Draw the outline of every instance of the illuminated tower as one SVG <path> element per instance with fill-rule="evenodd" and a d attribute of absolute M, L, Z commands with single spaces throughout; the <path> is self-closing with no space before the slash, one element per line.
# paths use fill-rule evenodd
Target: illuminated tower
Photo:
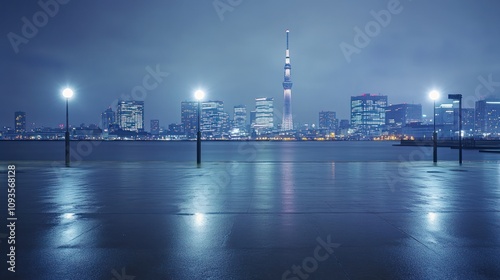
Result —
<path fill-rule="evenodd" d="M 286 54 L 286 58 L 284 70 L 284 83 L 283 81 L 284 97 L 283 115 L 282 126 L 282 130 L 285 131 L 293 130 L 293 123 L 291 107 L 291 91 L 292 87 L 291 76 L 291 66 L 290 62 L 289 43 L 289 30 L 286 30 L 287 42 Z"/>

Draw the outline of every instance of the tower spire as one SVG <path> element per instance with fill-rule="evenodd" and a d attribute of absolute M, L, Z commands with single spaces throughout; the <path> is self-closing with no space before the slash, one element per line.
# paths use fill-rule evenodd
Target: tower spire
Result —
<path fill-rule="evenodd" d="M 289 41 L 289 31 L 287 28 L 286 33 L 286 52 L 284 72 L 284 83 L 283 81 L 284 97 L 283 115 L 282 124 L 282 131 L 288 131 L 293 130 L 293 122 L 291 110 L 291 90 L 293 84 L 291 80 L 291 64 L 290 60 Z"/>
<path fill-rule="evenodd" d="M 286 42 L 287 48 L 285 49 L 289 50 L 289 31 L 287 28 L 286 32 L 287 38 Z"/>

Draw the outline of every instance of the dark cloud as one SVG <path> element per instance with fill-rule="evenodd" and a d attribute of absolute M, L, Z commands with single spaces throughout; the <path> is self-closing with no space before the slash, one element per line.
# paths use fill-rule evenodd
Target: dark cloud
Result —
<path fill-rule="evenodd" d="M 141 84 L 147 68 L 159 66 L 171 75 L 147 94 L 145 102 L 146 122 L 157 117 L 163 126 L 180 120 L 180 102 L 190 98 L 197 87 L 205 87 L 211 99 L 224 100 L 227 112 L 236 104 L 245 104 L 251 108 L 256 97 L 274 97 L 278 108 L 282 107 L 282 87 L 285 40 L 285 29 L 290 28 L 293 90 L 292 101 L 295 120 L 305 123 L 316 122 L 319 110 L 335 110 L 341 118 L 349 118 L 349 96 L 367 92 L 387 94 L 391 103 L 411 102 L 424 104 L 424 112 L 430 110 L 427 92 L 432 86 L 472 96 L 479 82 L 477 77 L 493 74 L 493 81 L 500 80 L 497 30 L 500 20 L 496 12 L 500 7 L 500 2 L 492 0 L 474 1 L 418 1 L 400 0 L 401 12 L 392 16 L 388 25 L 382 28 L 360 52 L 352 55 L 349 64 L 339 47 L 342 42 L 354 44 L 355 27 L 363 28 L 374 19 L 370 12 L 386 9 L 390 1 L 288 1 L 283 0 L 269 1 L 245 0 L 231 11 L 224 13 L 222 22 L 211 1 L 180 0 L 158 1 L 72 1 L 60 8 L 28 43 L 19 46 L 19 53 L 15 54 L 7 36 L 10 31 L 21 35 L 22 17 L 30 19 L 41 9 L 36 1 L 9 1 L 3 4 L 0 29 L 4 37 L 1 49 L 0 75 L 3 99 L 0 105 L 0 124 L 12 126 L 14 111 L 26 110 L 30 122 L 35 120 L 41 125 L 54 126 L 62 121 L 65 106 L 58 90 L 66 85 L 73 85 L 77 92 L 71 105 L 72 123 L 97 123 L 101 112 L 122 95 L 130 95 L 133 88 Z"/>

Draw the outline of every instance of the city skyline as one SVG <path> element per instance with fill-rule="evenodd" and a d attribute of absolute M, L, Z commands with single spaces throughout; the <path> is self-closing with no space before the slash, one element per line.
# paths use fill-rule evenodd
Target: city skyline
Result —
<path fill-rule="evenodd" d="M 338 119 L 336 111 L 320 111 L 317 123 L 298 125 L 291 131 L 283 130 L 279 119 L 280 112 L 274 110 L 274 99 L 263 97 L 255 99 L 255 109 L 247 116 L 246 105 L 237 105 L 232 108 L 233 116 L 224 108 L 224 101 L 210 100 L 201 101 L 201 132 L 206 139 L 244 139 L 281 134 L 297 137 L 306 131 L 311 130 L 317 135 L 324 135 L 332 139 L 338 136 L 342 139 L 372 138 L 382 136 L 393 136 L 399 138 L 408 136 L 417 137 L 426 137 L 435 118 L 441 137 L 451 137 L 458 126 L 458 101 L 454 100 L 435 104 L 435 117 L 422 114 L 422 104 L 393 104 L 388 102 L 388 96 L 371 94 L 351 95 L 350 119 Z M 69 124 L 76 136 L 100 137 L 104 139 L 120 135 L 127 137 L 135 135 L 141 137 L 174 135 L 177 140 L 194 138 L 197 127 L 197 119 L 198 101 L 181 101 L 180 123 L 169 123 L 160 127 L 160 119 L 150 119 L 150 129 L 145 129 L 144 101 L 118 101 L 116 113 L 110 106 L 100 114 L 101 124 Z M 476 101 L 473 108 L 462 107 L 462 121 L 465 137 L 497 137 L 500 132 L 500 99 L 489 99 Z M 0 134 L 8 139 L 31 139 L 39 133 L 51 133 L 54 137 L 65 129 L 65 124 L 59 124 L 58 128 L 50 127 L 35 127 L 33 122 L 27 124 L 26 112 L 16 111 L 14 115 L 14 127 L 4 127 Z"/>
<path fill-rule="evenodd" d="M 255 98 L 264 96 L 274 98 L 276 111 L 282 111 L 282 75 L 283 31 L 290 27 L 294 35 L 294 119 L 302 123 L 317 123 L 317 111 L 336 111 L 340 120 L 350 115 L 348 107 L 350 96 L 368 92 L 391 96 L 391 104 L 408 103 L 421 104 L 424 114 L 431 114 L 432 105 L 426 94 L 433 88 L 440 89 L 444 98 L 447 93 L 463 93 L 465 100 L 478 100 L 482 97 L 498 96 L 500 77 L 496 47 L 498 39 L 491 35 L 500 21 L 495 13 L 499 6 L 494 0 L 471 3 L 441 2 L 447 13 L 445 18 L 431 1 L 364 1 L 353 3 L 319 1 L 315 4 L 278 1 L 271 3 L 245 1 L 228 12 L 217 11 L 211 3 L 166 3 L 159 1 L 126 4 L 69 2 L 65 4 L 48 0 L 41 3 L 59 3 L 56 8 L 36 4 L 7 3 L 1 27 L 6 42 L 0 46 L 6 62 L 2 63 L 3 101 L 0 106 L 0 126 L 12 126 L 12 111 L 28 112 L 28 121 L 37 120 L 40 125 L 55 126 L 64 122 L 64 100 L 59 92 L 66 86 L 74 87 L 75 95 L 70 102 L 70 123 L 99 123 L 102 111 L 112 105 L 124 95 L 143 97 L 146 107 L 145 120 L 159 119 L 163 124 L 179 122 L 179 102 L 191 99 L 195 89 L 203 87 L 209 100 L 224 100 L 227 109 L 239 104 L 250 106 Z M 34 15 L 41 11 L 47 13 L 47 22 L 34 22 Z M 36 29 L 30 38 L 22 34 L 29 21 Z M 12 42 L 13 33 L 26 39 Z M 90 17 L 96 22 L 83 24 Z"/>

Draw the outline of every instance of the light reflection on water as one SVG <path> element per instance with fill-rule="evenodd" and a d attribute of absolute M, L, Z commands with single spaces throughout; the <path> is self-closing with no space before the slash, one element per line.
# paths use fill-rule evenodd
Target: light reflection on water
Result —
<path fill-rule="evenodd" d="M 428 149 L 417 147 L 401 147 L 393 146 L 396 142 L 358 141 L 316 142 L 249 142 L 227 141 L 216 142 L 202 141 L 202 161 L 253 161 L 291 161 L 295 162 L 316 161 L 338 162 L 349 161 L 399 161 L 432 160 L 432 154 L 423 152 Z M 79 142 L 75 141 L 71 143 L 73 153 L 71 157 L 74 164 L 78 165 L 80 160 L 87 161 L 113 161 L 120 162 L 143 161 L 158 161 L 181 162 L 191 161 L 195 159 L 196 144 L 193 140 L 188 142 L 146 141 L 102 142 L 83 155 L 75 155 Z M 22 160 L 53 161 L 59 161 L 64 160 L 64 142 L 42 141 L 0 141 L 0 150 L 4 151 L 0 156 L 0 161 Z M 480 153 L 476 150 L 463 150 L 464 161 L 483 161 L 490 160 L 498 162 L 500 158 L 500 154 Z M 458 161 L 458 151 L 447 148 L 438 148 L 438 161 Z M 249 157 L 249 153 L 255 151 L 255 156 Z"/>

